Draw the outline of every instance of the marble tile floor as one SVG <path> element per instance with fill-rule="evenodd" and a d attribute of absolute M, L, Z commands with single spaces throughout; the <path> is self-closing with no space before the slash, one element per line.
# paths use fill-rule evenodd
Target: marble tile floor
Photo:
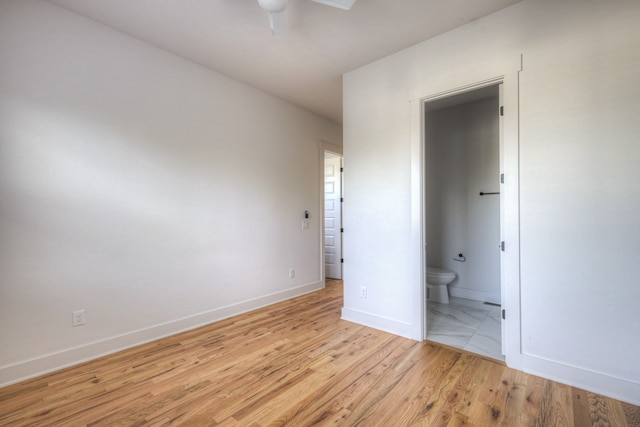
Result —
<path fill-rule="evenodd" d="M 450 297 L 450 304 L 441 304 L 436 302 L 428 301 L 427 306 L 427 339 L 433 341 L 472 352 L 478 354 L 503 361 L 504 357 L 501 353 L 501 328 L 500 317 L 501 311 L 500 307 L 486 304 L 482 302 L 454 297 Z"/>

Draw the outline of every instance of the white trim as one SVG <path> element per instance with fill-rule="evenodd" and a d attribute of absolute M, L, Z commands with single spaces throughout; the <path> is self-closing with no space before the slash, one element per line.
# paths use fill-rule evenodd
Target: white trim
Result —
<path fill-rule="evenodd" d="M 324 282 L 320 281 L 263 296 L 189 316 L 86 344 L 0 367 L 0 387 L 12 384 L 114 353 L 143 344 L 203 326 L 237 315 L 316 291 L 324 288 Z"/>
<path fill-rule="evenodd" d="M 343 155 L 343 147 L 338 145 L 321 140 L 319 140 L 319 146 L 322 152 L 326 151 L 340 156 L 342 157 Z"/>
<path fill-rule="evenodd" d="M 411 339 L 413 339 L 414 325 L 397 320 L 358 310 L 343 307 L 341 319 L 386 332 L 396 335 Z"/>
<path fill-rule="evenodd" d="M 521 71 L 523 60 L 522 55 L 510 55 L 502 60 L 493 62 L 489 70 L 480 69 L 472 82 L 464 74 L 448 73 L 449 74 L 435 75 L 430 77 L 427 84 L 412 88 L 408 92 L 408 100 L 433 100 L 473 90 L 492 85 L 497 84 L 503 79 L 505 72 L 510 73 L 514 71 Z"/>
<path fill-rule="evenodd" d="M 505 196 L 506 192 L 502 188 L 504 183 L 502 179 L 502 175 L 505 170 L 505 147 L 504 124 L 503 116 L 499 114 L 499 156 L 500 162 L 499 166 L 501 175 L 500 184 L 500 193 L 499 197 L 500 211 L 500 227 L 499 234 L 501 241 L 505 235 Z M 499 300 L 501 305 L 506 299 L 506 286 L 501 286 L 505 282 L 505 269 L 503 265 L 505 261 L 505 252 L 501 250 L 499 254 L 500 272 L 500 291 Z M 504 103 L 504 84 L 499 84 L 499 103 L 501 110 Z M 501 337 L 506 337 L 506 322 L 501 318 L 500 331 Z M 504 357 L 506 353 L 506 339 L 501 339 L 501 353 Z"/>
<path fill-rule="evenodd" d="M 503 299 L 501 308 L 506 311 L 506 322 L 504 326 L 505 334 L 502 338 L 504 342 L 503 346 L 507 365 L 516 369 L 521 369 L 522 348 L 521 343 L 521 314 L 520 277 L 520 224 L 519 145 L 519 70 L 505 75 L 502 87 L 504 111 L 502 130 L 503 134 L 502 149 L 502 171 L 505 175 L 505 183 L 501 185 L 502 210 L 503 220 L 501 224 L 502 234 L 501 240 L 506 243 L 506 250 L 502 253 L 501 264 L 501 282 Z"/>
<path fill-rule="evenodd" d="M 430 95 L 425 97 L 421 97 L 420 100 L 424 103 L 430 102 L 449 97 L 454 96 L 484 88 L 498 85 L 503 83 L 504 75 L 499 77 L 495 77 L 472 84 L 467 85 L 460 87 L 454 89 L 446 90 L 442 92 Z"/>
<path fill-rule="evenodd" d="M 521 370 L 529 374 L 540 376 L 554 381 L 589 391 L 640 406 L 640 384 L 626 379 L 614 377 L 606 374 L 554 361 L 523 354 Z"/>
<path fill-rule="evenodd" d="M 425 216 L 424 185 L 424 127 L 423 123 L 424 113 L 424 101 L 417 99 L 411 101 L 411 182 L 411 238 L 410 242 L 412 248 L 410 262 L 411 268 L 410 279 L 413 284 L 411 292 L 413 304 L 412 312 L 413 324 L 412 338 L 421 341 L 426 339 L 427 331 L 426 299 L 427 297 L 425 273 L 426 256 L 425 237 L 426 231 Z"/>

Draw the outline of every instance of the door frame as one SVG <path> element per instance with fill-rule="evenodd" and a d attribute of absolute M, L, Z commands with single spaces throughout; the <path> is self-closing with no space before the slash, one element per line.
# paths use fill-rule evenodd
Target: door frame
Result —
<path fill-rule="evenodd" d="M 336 155 L 342 158 L 342 163 L 344 163 L 343 148 L 344 147 L 321 140 L 318 141 L 319 163 L 319 202 L 320 210 L 317 217 L 321 219 L 320 224 L 320 263 L 321 281 L 324 285 L 326 282 L 324 245 L 325 241 L 324 219 L 325 206 L 324 193 L 324 156 L 325 152 Z M 342 174 L 341 179 L 342 192 L 341 196 L 344 197 L 344 177 Z M 342 266 L 342 275 L 344 279 L 344 266 Z M 342 246 L 342 234 L 340 241 Z M 343 206 L 341 206 L 341 216 L 342 214 L 342 210 Z"/>
<path fill-rule="evenodd" d="M 424 95 L 410 100 L 411 108 L 411 243 L 413 248 L 411 262 L 414 324 L 417 325 L 417 338 L 425 341 L 427 332 L 426 271 L 426 223 L 425 219 L 426 187 L 424 179 L 425 175 L 425 104 L 429 102 L 489 86 L 502 84 L 502 103 L 504 114 L 501 119 L 500 173 L 505 174 L 505 181 L 501 186 L 501 240 L 505 242 L 506 250 L 501 253 L 501 287 L 502 307 L 506 313 L 502 331 L 503 349 L 507 365 L 517 369 L 522 366 L 520 298 L 519 184 L 519 70 L 506 74 L 445 90 L 435 91 L 425 91 Z"/>

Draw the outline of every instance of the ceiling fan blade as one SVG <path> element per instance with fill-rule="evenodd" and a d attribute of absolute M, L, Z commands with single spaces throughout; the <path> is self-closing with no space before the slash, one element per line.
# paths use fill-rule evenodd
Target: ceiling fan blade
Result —
<path fill-rule="evenodd" d="M 357 0 L 310 0 L 312 1 L 329 6 L 335 7 L 338 8 L 345 10 L 350 10 L 356 1 Z"/>
<path fill-rule="evenodd" d="M 286 33 L 286 14 L 285 10 L 280 12 L 269 12 L 269 16 L 271 31 L 272 29 L 272 34 L 277 35 L 281 35 Z"/>
<path fill-rule="evenodd" d="M 287 6 L 288 0 L 257 0 L 261 8 L 268 12 L 269 16 L 270 26 L 273 35 L 278 35 L 285 34 L 287 29 L 286 22 L 286 16 L 285 12 Z M 311 0 L 317 3 L 346 10 L 350 10 L 354 4 L 356 0 Z"/>

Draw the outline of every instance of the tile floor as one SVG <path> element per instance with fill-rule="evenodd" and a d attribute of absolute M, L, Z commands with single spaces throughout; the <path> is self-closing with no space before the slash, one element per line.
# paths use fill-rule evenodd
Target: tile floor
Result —
<path fill-rule="evenodd" d="M 499 360 L 504 360 L 501 351 L 501 340 L 500 307 L 486 304 L 482 302 L 460 298 L 452 297 L 449 304 L 441 304 L 436 302 L 428 301 L 427 306 L 427 339 L 433 341 L 479 354 Z"/>

